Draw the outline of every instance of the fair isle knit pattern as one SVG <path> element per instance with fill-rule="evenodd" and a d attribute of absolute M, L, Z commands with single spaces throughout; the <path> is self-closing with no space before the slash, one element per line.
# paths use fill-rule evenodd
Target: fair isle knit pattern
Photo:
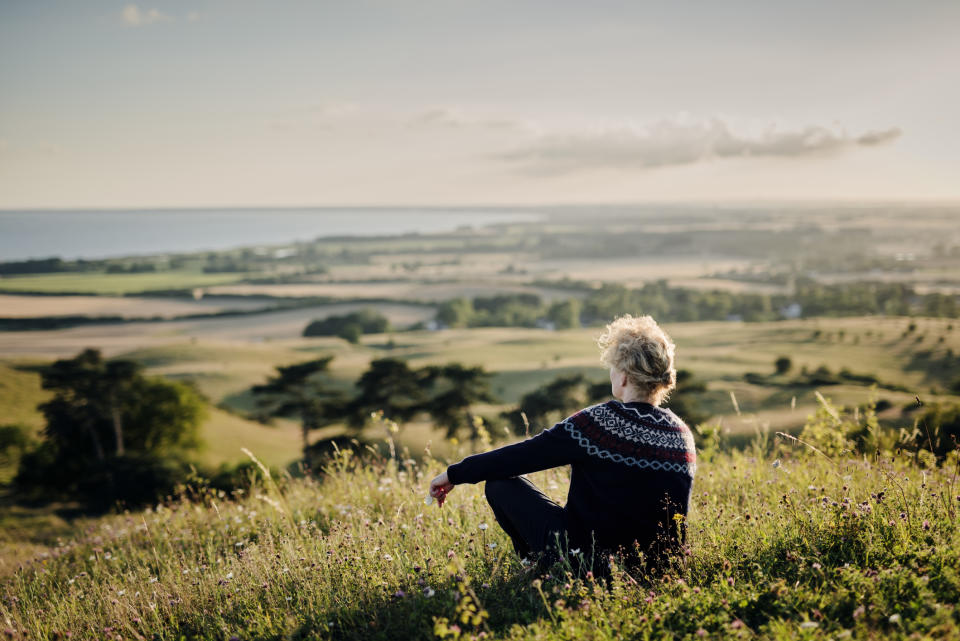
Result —
<path fill-rule="evenodd" d="M 589 455 L 634 467 L 687 474 L 692 480 L 696 471 L 696 460 L 694 440 L 688 427 L 671 411 L 645 405 L 643 409 L 627 406 L 617 401 L 610 401 L 589 407 L 565 419 L 561 424 L 563 428 Z"/>

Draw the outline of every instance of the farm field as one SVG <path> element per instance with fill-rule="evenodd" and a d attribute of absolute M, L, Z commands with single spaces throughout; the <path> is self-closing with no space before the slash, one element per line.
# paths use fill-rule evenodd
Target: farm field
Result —
<path fill-rule="evenodd" d="M 119 295 L 150 291 L 193 288 L 235 282 L 244 278 L 245 274 L 208 274 L 191 271 L 174 271 L 165 272 L 128 274 L 90 273 L 72 273 L 33 275 L 0 278 L 0 292 L 78 293 L 104 295 Z"/>
<path fill-rule="evenodd" d="M 193 300 L 180 298 L 156 297 L 68 296 L 35 296 L 0 294 L 0 318 L 32 318 L 76 315 L 97 316 L 117 316 L 125 318 L 147 318 L 162 317 L 167 318 L 179 316 L 221 312 L 227 310 L 251 310 L 263 307 L 265 302 L 238 297 Z"/>
<path fill-rule="evenodd" d="M 468 366 L 481 366 L 493 374 L 490 387 L 499 402 L 481 409 L 496 434 L 503 429 L 498 413 L 518 402 L 521 396 L 563 374 L 582 373 L 592 380 L 604 380 L 594 341 L 600 330 L 590 328 L 560 331 L 516 328 L 451 329 L 437 332 L 421 331 L 365 336 L 357 346 L 338 338 L 299 338 L 298 331 L 310 316 L 292 316 L 278 322 L 275 338 L 263 341 L 261 316 L 161 324 L 132 324 L 109 329 L 93 327 L 21 334 L 33 358 L 71 356 L 87 346 L 100 346 L 109 356 L 128 358 L 144 364 L 148 373 L 194 383 L 214 406 L 221 405 L 237 414 L 216 410 L 202 427 L 202 438 L 208 445 L 202 460 L 211 464 L 242 461 L 241 442 L 272 464 L 280 465 L 297 459 L 300 449 L 299 427 L 288 422 L 269 428 L 242 418 L 253 406 L 247 390 L 273 373 L 275 367 L 332 354 L 331 376 L 347 389 L 373 359 L 389 356 L 409 361 L 412 366 L 458 362 Z M 755 323 L 729 322 L 666 324 L 677 345 L 677 365 L 707 384 L 707 392 L 698 397 L 703 410 L 732 435 L 797 429 L 816 407 L 816 389 L 840 405 L 862 404 L 871 399 L 885 399 L 894 407 L 883 416 L 896 421 L 900 409 L 919 396 L 928 401 L 950 398 L 944 384 L 925 364 L 960 350 L 960 330 L 944 319 L 848 318 Z M 0 351 L 0 414 L 39 429 L 43 419 L 33 407 L 44 395 L 36 372 L 16 368 L 24 359 L 16 334 L 0 333 L 0 347 L 9 340 L 7 351 Z M 784 354 L 793 360 L 793 372 L 825 366 L 835 373 L 845 368 L 855 373 L 872 373 L 882 382 L 901 388 L 872 390 L 866 385 L 798 386 L 789 384 L 790 376 L 771 377 L 768 384 L 744 381 L 746 372 L 773 375 L 773 361 Z M 443 439 L 420 426 L 418 442 Z M 917 327 L 907 338 L 903 334 L 912 322 Z M 289 324 L 288 334 L 278 331 Z M 179 324 L 180 332 L 168 331 Z"/>

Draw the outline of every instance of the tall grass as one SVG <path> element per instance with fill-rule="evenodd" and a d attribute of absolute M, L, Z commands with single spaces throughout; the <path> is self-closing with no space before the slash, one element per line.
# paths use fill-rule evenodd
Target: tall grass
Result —
<path fill-rule="evenodd" d="M 907 456 L 826 458 L 792 442 L 773 442 L 767 450 L 710 454 L 702 458 L 692 497 L 685 554 L 676 568 L 654 579 L 615 569 L 611 589 L 568 573 L 569 565 L 557 565 L 544 577 L 520 563 L 486 505 L 481 485 L 456 487 L 443 508 L 423 504 L 427 483 L 444 465 L 429 457 L 417 464 L 405 451 L 393 456 L 341 450 L 317 477 L 266 479 L 230 494 L 200 488 L 142 513 L 125 513 L 86 523 L 79 533 L 3 578 L 0 584 L 0 632 L 14 639 L 363 639 L 495 638 L 500 639 L 739 638 L 960 638 L 960 536 L 958 530 L 960 491 L 956 466 L 920 470 Z M 543 487 L 564 487 L 565 471 L 553 470 L 532 477 Z"/>

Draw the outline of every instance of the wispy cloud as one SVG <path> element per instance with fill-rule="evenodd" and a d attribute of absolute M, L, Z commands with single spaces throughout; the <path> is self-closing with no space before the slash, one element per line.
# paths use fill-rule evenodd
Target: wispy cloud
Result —
<path fill-rule="evenodd" d="M 422 111 L 412 116 L 406 123 L 413 128 L 436 127 L 461 128 L 477 128 L 531 131 L 532 127 L 528 122 L 515 119 L 473 115 L 455 108 L 445 107 L 437 107 Z"/>
<path fill-rule="evenodd" d="M 721 118 L 697 121 L 686 119 L 663 120 L 646 126 L 620 126 L 561 132 L 555 131 L 540 135 L 524 146 L 496 155 L 498 159 L 512 164 L 525 173 L 556 175 L 591 169 L 616 168 L 628 169 L 685 165 L 716 159 L 743 157 L 800 157 L 837 153 L 858 147 L 870 147 L 891 142 L 902 134 L 899 128 L 871 131 L 853 137 L 843 131 L 817 125 L 785 130 L 771 127 L 758 134 L 736 132 Z"/>
<path fill-rule="evenodd" d="M 145 9 L 141 9 L 137 4 L 127 4 L 121 11 L 121 18 L 124 24 L 128 26 L 135 27 L 161 22 L 171 21 L 173 18 L 165 14 L 155 8 Z"/>

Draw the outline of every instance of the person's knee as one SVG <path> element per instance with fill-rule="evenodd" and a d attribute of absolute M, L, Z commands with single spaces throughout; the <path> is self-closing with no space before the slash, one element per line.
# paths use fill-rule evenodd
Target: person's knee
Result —
<path fill-rule="evenodd" d="M 486 481 L 484 490 L 487 501 L 491 504 L 498 504 L 511 493 L 514 479 L 493 479 Z"/>

